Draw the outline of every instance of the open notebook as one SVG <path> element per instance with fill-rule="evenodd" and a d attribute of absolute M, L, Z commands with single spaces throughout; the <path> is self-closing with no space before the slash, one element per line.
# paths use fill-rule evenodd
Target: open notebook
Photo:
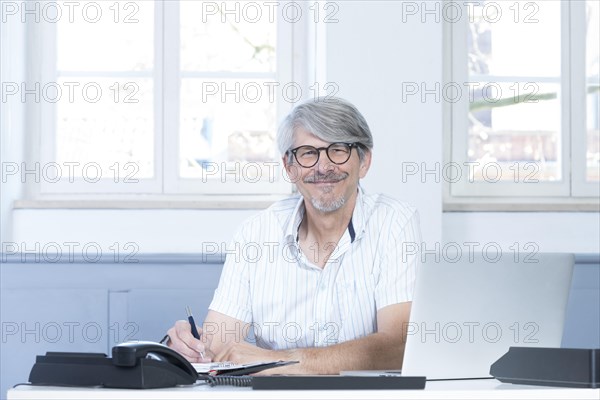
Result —
<path fill-rule="evenodd" d="M 244 364 L 237 364 L 230 362 L 197 363 L 192 363 L 192 365 L 200 375 L 208 375 L 215 376 L 220 375 L 235 376 L 252 374 L 264 370 L 297 363 L 299 361 L 276 361 L 274 362 L 259 362 Z"/>

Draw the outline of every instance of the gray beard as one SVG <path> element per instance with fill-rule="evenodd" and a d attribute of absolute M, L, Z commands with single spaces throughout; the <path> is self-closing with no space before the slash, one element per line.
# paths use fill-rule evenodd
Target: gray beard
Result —
<path fill-rule="evenodd" d="M 314 208 L 321 212 L 330 212 L 335 211 L 341 208 L 345 203 L 345 199 L 342 195 L 341 197 L 328 202 L 324 202 L 318 199 L 314 198 L 311 199 L 311 202 Z"/>
<path fill-rule="evenodd" d="M 311 203 L 315 209 L 321 212 L 330 212 L 335 211 L 341 208 L 345 204 L 346 200 L 343 195 L 336 199 L 327 202 L 314 198 L 311 199 Z M 334 173 L 322 174 L 316 173 L 312 175 L 305 178 L 303 182 L 308 183 L 315 182 L 321 180 L 334 179 L 339 181 L 347 178 L 349 174 L 345 173 L 335 174 Z M 334 188 L 329 187 L 323 189 L 323 193 L 330 193 Z"/>

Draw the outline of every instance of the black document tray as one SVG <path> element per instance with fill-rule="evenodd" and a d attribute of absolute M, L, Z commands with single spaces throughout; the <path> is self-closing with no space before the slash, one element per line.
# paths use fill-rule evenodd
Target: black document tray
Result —
<path fill-rule="evenodd" d="M 517 384 L 554 386 L 580 388 L 600 388 L 600 349 L 539 348 L 531 347 L 510 347 L 509 351 L 495 362 L 490 369 L 490 374 L 502 382 Z"/>

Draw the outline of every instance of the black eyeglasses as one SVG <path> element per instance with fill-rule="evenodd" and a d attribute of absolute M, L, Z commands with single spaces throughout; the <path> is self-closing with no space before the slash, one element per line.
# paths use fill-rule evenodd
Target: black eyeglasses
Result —
<path fill-rule="evenodd" d="M 317 148 L 313 146 L 305 145 L 289 150 L 294 156 L 299 165 L 306 168 L 311 168 L 318 163 L 322 149 L 326 151 L 327 156 L 333 164 L 340 165 L 345 163 L 350 159 L 352 148 L 360 146 L 358 143 L 333 143 L 329 145 L 330 146 Z"/>

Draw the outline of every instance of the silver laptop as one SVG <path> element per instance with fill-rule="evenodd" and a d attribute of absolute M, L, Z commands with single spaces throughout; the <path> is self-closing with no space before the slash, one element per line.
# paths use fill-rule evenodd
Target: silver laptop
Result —
<path fill-rule="evenodd" d="M 504 253 L 497 263 L 480 255 L 470 259 L 465 253 L 458 262 L 443 261 L 435 262 L 433 255 L 419 268 L 408 330 L 402 375 L 415 376 L 425 376 L 429 379 L 455 379 L 489 377 L 490 365 L 506 352 L 510 346 L 545 347 L 560 347 L 575 256 L 568 254 L 539 253 L 531 255 L 519 254 L 516 261 L 514 253 Z"/>

